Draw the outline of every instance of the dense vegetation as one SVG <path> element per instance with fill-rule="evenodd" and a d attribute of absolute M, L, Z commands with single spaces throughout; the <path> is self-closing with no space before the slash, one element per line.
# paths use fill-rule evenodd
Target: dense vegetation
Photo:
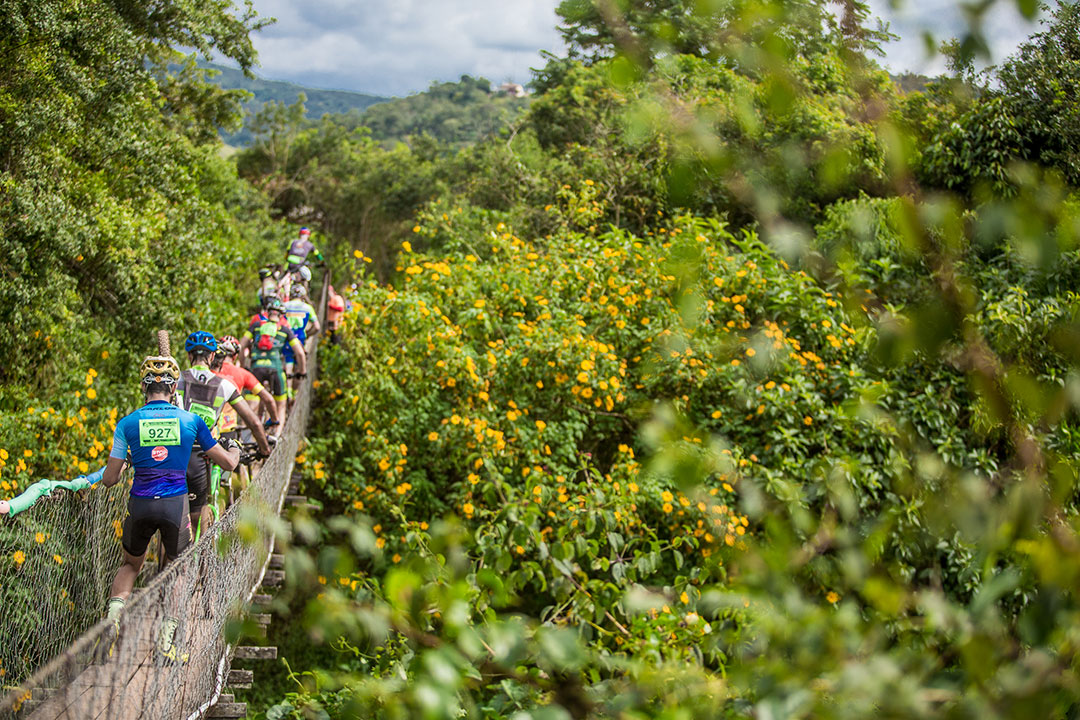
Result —
<path fill-rule="evenodd" d="M 538 72 L 538 97 L 504 138 L 460 148 L 437 144 L 388 150 L 329 119 L 293 136 L 289 164 L 270 171 L 265 139 L 240 158 L 241 172 L 255 180 L 295 178 L 277 209 L 314 206 L 353 255 L 357 282 L 344 345 L 325 353 L 316 428 L 300 461 L 331 522 L 296 521 L 288 572 L 296 583 L 281 610 L 301 615 L 323 652 L 308 647 L 267 717 L 441 717 L 730 716 L 1067 717 L 1075 711 L 1076 525 L 1075 345 L 1079 262 L 1068 112 L 1078 87 L 1070 74 L 1076 7 L 1061 5 L 1051 23 L 998 69 L 975 75 L 963 55 L 978 39 L 952 45 L 957 74 L 904 93 L 869 58 L 886 33 L 872 28 L 858 3 L 835 21 L 823 2 L 767 4 L 773 14 L 665 0 L 630 4 L 621 16 L 605 3 L 564 2 L 560 9 L 571 52 Z"/>
<path fill-rule="evenodd" d="M 230 164 L 219 159 L 212 127 L 232 116 L 237 98 L 206 86 L 193 66 L 167 75 L 162 45 L 215 43 L 245 65 L 251 23 L 219 9 L 165 26 L 93 3 L 60 12 L 92 51 L 65 56 L 59 26 L 18 14 L 9 29 L 37 35 L 0 43 L 21 65 L 2 80 L 7 144 L 3 213 L 5 328 L 16 341 L 3 357 L 4 446 L 29 452 L 4 477 L 69 469 L 102 452 L 109 421 L 89 395 L 110 375 L 115 396 L 154 326 L 226 321 L 240 298 L 235 274 L 271 248 L 272 216 L 311 223 L 329 245 L 341 288 L 354 281 L 341 345 L 323 347 L 317 411 L 299 464 L 323 514 L 297 517 L 282 539 L 290 581 L 276 608 L 292 621 L 280 641 L 292 665 L 276 685 L 259 676 L 265 717 L 1073 717 L 1077 711 L 1078 532 L 1080 268 L 1076 115 L 1079 7 L 1060 3 L 1046 26 L 997 69 L 972 71 L 977 33 L 948 46 L 955 72 L 912 92 L 901 91 L 872 59 L 886 34 L 855 1 L 835 13 L 826 0 L 719 3 L 655 0 L 614 3 L 567 0 L 558 8 L 570 50 L 538 71 L 528 108 L 487 106 L 481 80 L 442 85 L 365 118 L 306 119 L 303 104 L 269 103 L 250 123 L 255 142 Z M 24 104 L 42 112 L 27 124 L 9 111 Z M 43 77 L 37 47 L 60 54 Z M 128 102 L 93 106 L 104 89 Z M 26 348 L 46 362 L 19 365 Z M 67 125 L 99 140 L 86 147 Z"/>

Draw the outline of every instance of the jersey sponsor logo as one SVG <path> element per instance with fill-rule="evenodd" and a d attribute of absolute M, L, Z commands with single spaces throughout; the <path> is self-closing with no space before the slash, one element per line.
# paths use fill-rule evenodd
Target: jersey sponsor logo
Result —
<path fill-rule="evenodd" d="M 162 418 L 158 419 L 144 418 L 139 420 L 139 441 L 141 445 L 176 446 L 181 444 L 180 422 L 178 418 Z"/>
<path fill-rule="evenodd" d="M 165 460 L 168 456 L 168 449 L 163 446 L 155 446 L 151 452 L 151 457 L 156 461 L 160 462 Z"/>

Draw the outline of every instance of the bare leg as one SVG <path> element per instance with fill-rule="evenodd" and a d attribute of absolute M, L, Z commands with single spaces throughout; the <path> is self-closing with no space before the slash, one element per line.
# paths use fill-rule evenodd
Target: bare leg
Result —
<path fill-rule="evenodd" d="M 124 562 L 118 570 L 114 579 L 111 590 L 111 597 L 126 599 L 132 591 L 136 579 L 142 567 L 145 557 L 145 553 L 140 556 L 132 556 L 124 550 Z"/>

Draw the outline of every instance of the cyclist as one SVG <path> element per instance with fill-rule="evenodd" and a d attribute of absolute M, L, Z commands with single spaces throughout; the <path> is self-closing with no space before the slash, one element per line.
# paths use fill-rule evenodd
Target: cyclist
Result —
<path fill-rule="evenodd" d="M 302 227 L 299 231 L 298 237 L 290 246 L 286 259 L 288 272 L 292 273 L 296 271 L 301 267 L 307 264 L 308 256 L 311 255 L 320 263 L 325 262 L 321 253 L 314 245 L 310 239 L 311 231 L 306 227 Z"/>
<path fill-rule="evenodd" d="M 302 285 L 293 286 L 293 298 L 284 304 L 285 316 L 291 330 L 307 352 L 308 327 L 312 337 L 320 332 L 321 328 L 314 308 L 307 300 L 307 289 Z M 299 379 L 293 374 L 295 357 L 290 346 L 286 346 L 283 350 L 286 372 L 293 380 L 288 390 L 290 400 L 299 385 Z"/>
<path fill-rule="evenodd" d="M 295 355 L 298 371 L 297 376 L 306 378 L 306 356 L 303 346 L 289 327 L 284 318 L 284 304 L 275 297 L 268 302 L 263 314 L 255 316 L 241 340 L 241 353 L 250 350 L 251 372 L 273 395 L 278 408 L 278 418 L 285 418 L 286 386 L 282 349 L 287 346 L 291 347 Z"/>
<path fill-rule="evenodd" d="M 335 291 L 332 285 L 329 290 L 329 295 L 327 313 L 327 325 L 329 329 L 329 337 L 332 344 L 337 345 L 340 341 L 340 336 L 338 332 L 343 325 L 343 321 L 342 317 L 345 310 L 345 305 L 343 297 Z"/>
<path fill-rule="evenodd" d="M 119 482 L 128 455 L 134 468 L 134 478 L 122 531 L 123 563 L 115 575 L 107 606 L 107 614 L 118 626 L 119 617 L 143 564 L 149 542 L 155 533 L 160 533 L 166 562 L 176 559 L 192 540 L 186 473 L 192 447 L 197 443 L 211 460 L 224 468 L 234 469 L 239 461 L 239 450 L 215 440 L 205 422 L 198 416 L 171 404 L 180 378 L 179 366 L 173 357 L 164 354 L 145 358 L 140 368 L 141 385 L 146 401 L 143 407 L 124 417 L 116 426 L 112 447 L 101 482 L 108 488 Z M 181 659 L 173 642 L 178 620 L 174 617 L 167 617 L 161 630 L 159 649 L 166 658 L 173 660 Z"/>
<path fill-rule="evenodd" d="M 258 295 L 260 306 L 263 306 L 270 296 L 278 296 L 279 290 L 279 280 L 281 279 L 282 273 L 280 265 L 275 264 L 263 267 L 259 270 L 260 284 Z"/>
<path fill-rule="evenodd" d="M 190 367 L 181 374 L 177 384 L 177 395 L 180 405 L 186 410 L 199 416 L 209 428 L 215 428 L 221 413 L 226 404 L 232 407 L 251 429 L 260 453 L 269 457 L 270 449 L 260 421 L 243 400 L 236 386 L 228 379 L 214 374 L 209 367 L 214 360 L 217 349 L 217 340 L 211 333 L 204 331 L 195 331 L 184 342 Z M 189 508 L 192 524 L 196 529 L 208 527 L 211 521 L 211 513 L 208 503 L 214 501 L 209 496 L 210 487 L 209 464 L 199 452 L 191 452 L 187 469 L 187 480 L 189 492 Z"/>
<path fill-rule="evenodd" d="M 310 284 L 312 277 L 311 269 L 305 265 L 301 267 L 290 275 L 290 289 L 303 286 L 306 292 L 310 293 Z M 295 297 L 295 293 L 290 291 L 290 298 Z"/>
<path fill-rule="evenodd" d="M 240 390 L 252 411 L 258 416 L 261 403 L 267 410 L 270 420 L 263 425 L 268 431 L 272 428 L 280 426 L 280 419 L 277 414 L 277 408 L 273 397 L 252 373 L 233 362 L 240 350 L 240 341 L 235 337 L 226 335 L 218 339 L 218 350 L 210 367 L 217 375 L 230 379 Z M 219 421 L 219 428 L 223 434 L 237 429 L 235 413 L 229 413 L 230 408 L 226 407 Z"/>

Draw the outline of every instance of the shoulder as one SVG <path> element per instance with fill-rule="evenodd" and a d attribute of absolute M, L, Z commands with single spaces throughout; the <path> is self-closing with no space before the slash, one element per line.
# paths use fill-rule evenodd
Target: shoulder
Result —
<path fill-rule="evenodd" d="M 220 380 L 222 390 L 224 395 L 229 396 L 239 391 L 237 385 L 232 378 L 222 376 L 218 376 Z"/>

